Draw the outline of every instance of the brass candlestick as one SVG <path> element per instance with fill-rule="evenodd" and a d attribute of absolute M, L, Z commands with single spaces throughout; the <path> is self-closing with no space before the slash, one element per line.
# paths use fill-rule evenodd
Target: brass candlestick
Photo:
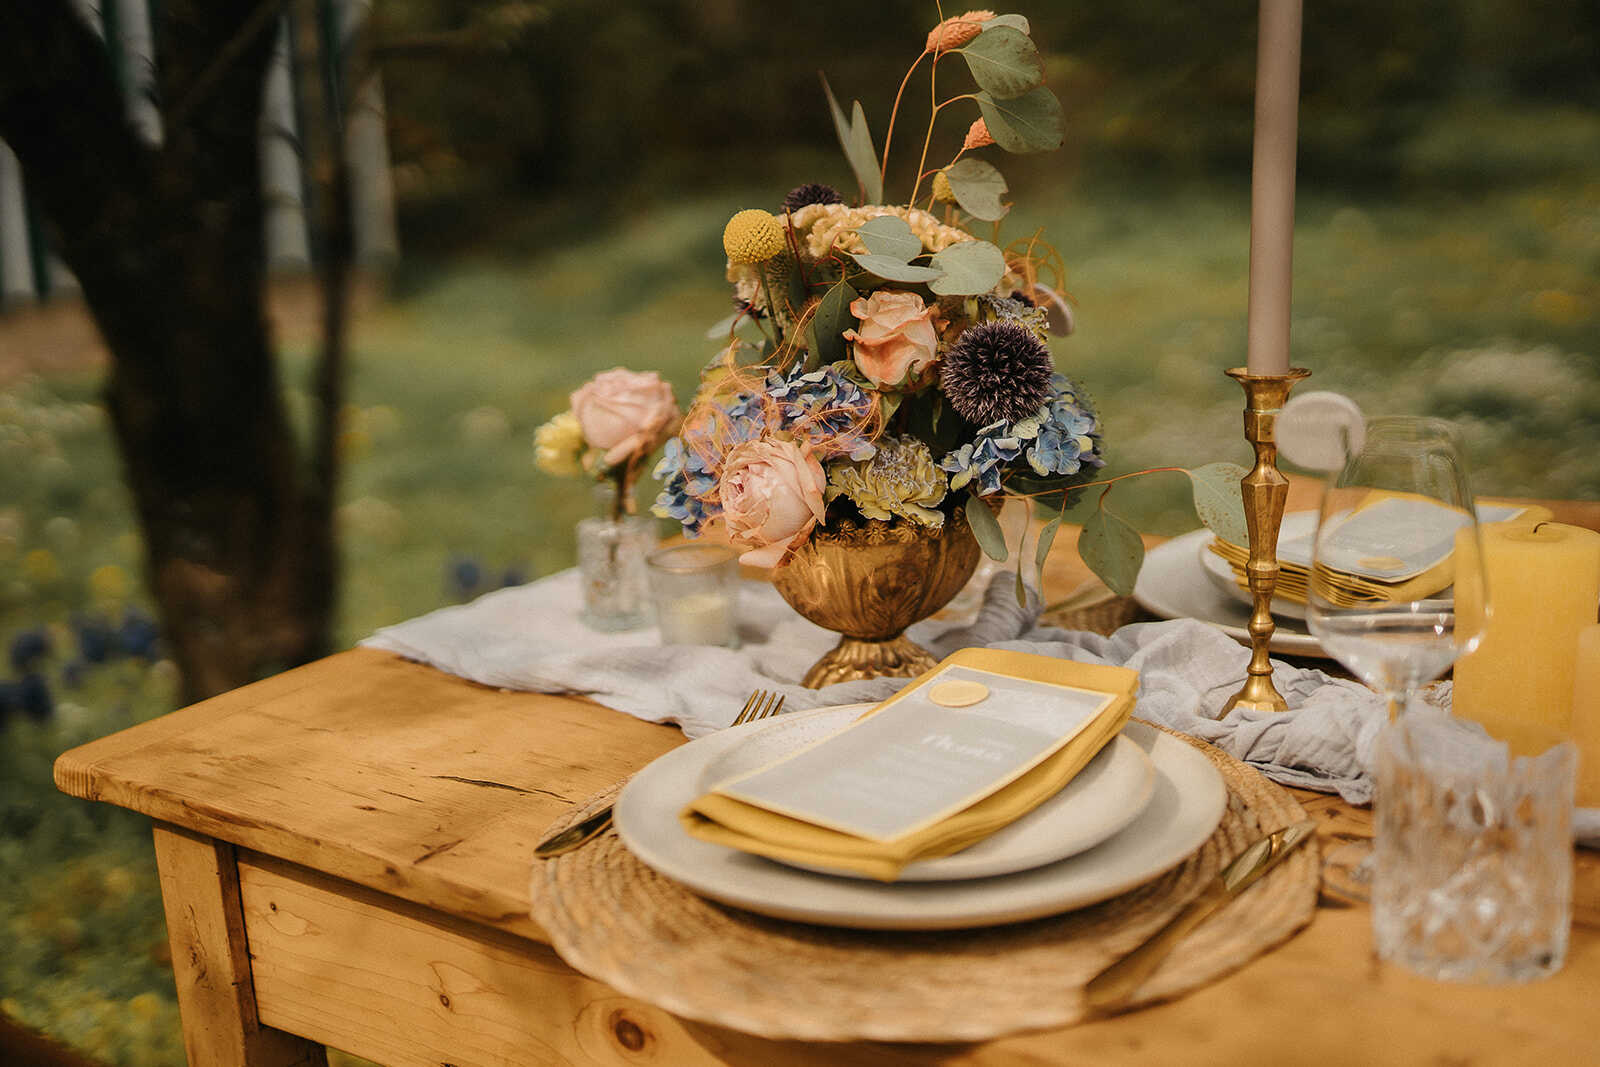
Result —
<path fill-rule="evenodd" d="M 1244 431 L 1256 454 L 1255 466 L 1241 482 L 1246 522 L 1249 535 L 1248 584 L 1255 603 L 1248 627 L 1251 636 L 1252 654 L 1245 685 L 1223 707 L 1224 714 L 1236 707 L 1258 710 L 1287 711 L 1287 701 L 1274 689 L 1268 646 L 1276 627 L 1271 612 L 1271 600 L 1279 572 L 1276 547 L 1288 491 L 1288 481 L 1277 469 L 1276 419 L 1294 385 L 1312 373 L 1306 368 L 1293 368 L 1281 375 L 1253 375 L 1245 368 L 1234 368 L 1227 371 L 1245 390 Z"/>

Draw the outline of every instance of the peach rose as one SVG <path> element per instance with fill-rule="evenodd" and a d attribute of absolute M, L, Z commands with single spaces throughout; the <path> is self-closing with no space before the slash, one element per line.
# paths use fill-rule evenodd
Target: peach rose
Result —
<path fill-rule="evenodd" d="M 719 493 L 730 541 L 746 550 L 740 557 L 743 564 L 774 567 L 790 548 L 798 547 L 824 518 L 826 477 L 820 464 L 807 449 L 785 440 L 764 439 L 736 445 L 727 455 L 722 468 Z"/>
<path fill-rule="evenodd" d="M 670 387 L 656 372 L 635 372 L 619 367 L 599 374 L 570 395 L 571 409 L 589 446 L 604 450 L 604 464 L 615 466 L 631 457 L 641 456 L 657 446 L 667 437 L 680 414 Z"/>
<path fill-rule="evenodd" d="M 850 304 L 850 311 L 861 323 L 861 330 L 844 330 L 843 337 L 852 342 L 855 363 L 868 380 L 877 388 L 900 386 L 917 376 L 937 360 L 938 335 L 933 320 L 937 306 L 926 306 L 918 294 L 904 291 L 878 290 L 865 299 L 858 298 Z"/>

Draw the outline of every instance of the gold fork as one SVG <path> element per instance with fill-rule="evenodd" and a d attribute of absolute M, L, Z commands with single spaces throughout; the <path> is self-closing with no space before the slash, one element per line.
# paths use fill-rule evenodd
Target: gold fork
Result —
<path fill-rule="evenodd" d="M 580 821 L 552 835 L 535 847 L 535 857 L 548 859 L 573 850 L 600 835 L 611 825 L 614 805 L 608 804 Z M 781 694 L 758 689 L 751 694 L 731 725 L 736 726 L 764 719 L 777 714 L 782 710 L 786 698 Z"/>

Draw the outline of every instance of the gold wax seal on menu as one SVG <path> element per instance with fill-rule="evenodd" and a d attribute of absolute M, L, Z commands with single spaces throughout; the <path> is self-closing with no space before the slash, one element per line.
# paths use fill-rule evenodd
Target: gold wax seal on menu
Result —
<path fill-rule="evenodd" d="M 989 694 L 989 688 L 982 683 L 970 680 L 951 680 L 935 684 L 928 690 L 928 698 L 932 703 L 946 707 L 956 708 L 974 705 L 985 699 Z"/>

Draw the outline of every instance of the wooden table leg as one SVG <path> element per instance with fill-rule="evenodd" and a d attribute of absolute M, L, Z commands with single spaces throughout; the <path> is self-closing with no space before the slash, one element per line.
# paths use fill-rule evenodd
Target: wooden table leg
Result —
<path fill-rule="evenodd" d="M 326 1051 L 320 1044 L 259 1024 L 244 928 L 234 846 L 169 824 L 157 822 L 153 830 L 187 1056 L 192 1067 L 327 1067 Z"/>

